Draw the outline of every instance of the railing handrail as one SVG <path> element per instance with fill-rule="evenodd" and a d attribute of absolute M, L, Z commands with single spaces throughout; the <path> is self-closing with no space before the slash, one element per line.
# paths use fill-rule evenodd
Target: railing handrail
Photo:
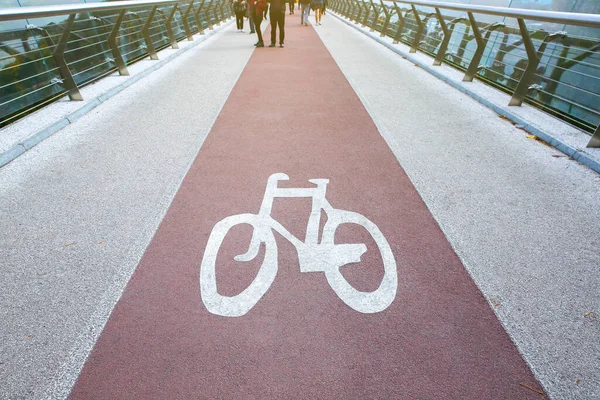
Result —
<path fill-rule="evenodd" d="M 600 14 L 577 13 L 535 10 L 477 5 L 468 5 L 444 2 L 424 0 L 384 0 L 384 2 L 393 3 L 400 3 L 412 5 L 446 9 L 460 11 L 506 17 L 557 23 L 561 24 L 593 27 L 600 28 Z"/>
<path fill-rule="evenodd" d="M 571 25 L 586 26 L 600 28 L 600 14 L 594 14 L 534 10 L 476 5 L 468 5 L 444 2 L 424 0 L 402 0 L 388 1 L 384 2 L 399 3 L 483 14 L 505 17 L 525 19 Z M 120 10 L 126 8 L 135 8 L 178 3 L 186 0 L 154 0 L 136 1 L 127 0 L 105 3 L 72 4 L 65 5 L 0 8 L 0 21 L 16 20 L 64 15 L 75 13 L 99 11 Z"/>
<path fill-rule="evenodd" d="M 119 10 L 152 6 L 156 6 L 186 2 L 190 0 L 150 0 L 138 1 L 126 0 L 124 1 L 119 1 L 103 3 L 99 2 L 95 3 L 42 6 L 13 7 L 9 8 L 0 8 L 0 21 L 19 20 L 23 19 L 49 17 L 98 11 L 104 11 Z"/>

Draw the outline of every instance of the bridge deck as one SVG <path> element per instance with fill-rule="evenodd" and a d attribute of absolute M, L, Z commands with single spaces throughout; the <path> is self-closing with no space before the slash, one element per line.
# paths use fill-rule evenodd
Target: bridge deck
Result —
<path fill-rule="evenodd" d="M 600 188 L 598 175 L 548 147 L 526 138 L 526 134 L 466 97 L 330 17 L 319 27 L 302 27 L 288 15 L 286 48 L 251 50 L 252 37 L 228 29 L 122 93 L 0 170 L 2 278 L 2 356 L 1 389 L 11 397 L 131 398 L 540 398 L 540 390 L 555 398 L 589 398 L 599 394 L 600 278 L 597 274 Z M 314 186 L 307 179 L 329 178 L 326 197 L 331 207 L 355 214 L 322 211 L 323 238 L 335 232 L 335 243 L 366 243 L 367 249 L 360 263 L 342 267 L 343 277 L 361 292 L 382 289 L 371 303 L 356 292 L 335 293 L 341 278 L 334 272 L 345 255 L 313 257 L 327 272 L 301 272 L 303 250 L 309 259 L 316 246 L 302 248 L 311 207 L 310 199 L 275 199 L 270 219 L 241 217 L 236 222 L 253 222 L 264 241 L 255 260 L 245 264 L 232 259 L 249 248 L 252 225 L 234 226 L 220 247 L 206 244 L 224 233 L 218 222 L 234 214 L 258 214 L 269 175 L 286 173 L 291 179 L 278 185 L 290 188 Z M 234 297 L 252 282 L 264 259 L 266 266 L 252 286 L 266 291 L 228 307 L 210 292 L 211 273 L 200 278 L 202 268 L 209 271 L 211 254 L 219 247 L 216 277 L 218 294 Z M 274 219 L 300 240 L 291 242 L 275 231 Z M 237 317 L 216 315 L 242 309 L 248 312 Z M 343 222 L 337 230 L 328 229 L 327 221 Z M 389 280 L 391 265 L 398 285 Z M 274 278 L 263 271 L 278 268 Z"/>

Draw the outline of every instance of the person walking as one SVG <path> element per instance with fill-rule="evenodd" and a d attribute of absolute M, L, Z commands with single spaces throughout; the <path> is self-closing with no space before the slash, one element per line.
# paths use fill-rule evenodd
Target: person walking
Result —
<path fill-rule="evenodd" d="M 233 10 L 235 14 L 236 18 L 236 23 L 238 32 L 244 32 L 243 28 L 244 22 L 244 16 L 246 15 L 247 11 L 247 4 L 245 0 L 233 0 Z"/>
<path fill-rule="evenodd" d="M 311 7 L 315 12 L 315 17 L 316 25 L 321 25 L 321 21 L 322 13 L 324 6 L 324 0 L 312 0 Z"/>
<path fill-rule="evenodd" d="M 311 0 L 299 0 L 299 4 L 301 4 L 301 25 L 307 26 L 308 24 L 308 19 L 310 7 Z"/>
<path fill-rule="evenodd" d="M 289 9 L 289 13 L 290 15 L 294 14 L 295 0 L 288 0 Z"/>
<path fill-rule="evenodd" d="M 258 38 L 258 42 L 254 44 L 257 48 L 264 47 L 264 44 L 262 34 L 261 25 L 263 18 L 263 14 L 266 10 L 267 6 L 265 0 L 251 0 L 250 6 L 251 12 L 251 16 L 254 20 L 255 28 Z"/>
<path fill-rule="evenodd" d="M 250 34 L 254 34 L 255 32 L 255 27 L 254 20 L 252 17 L 250 8 L 248 5 L 247 10 L 247 15 L 246 15 L 249 22 L 250 28 Z M 248 0 L 250 1 L 252 0 Z"/>
<path fill-rule="evenodd" d="M 271 27 L 271 43 L 268 47 L 275 47 L 276 43 L 276 33 L 278 27 L 279 29 L 279 47 L 282 48 L 284 47 L 285 32 L 285 13 L 286 5 L 285 0 L 268 0 L 270 4 L 269 11 L 269 15 Z"/>

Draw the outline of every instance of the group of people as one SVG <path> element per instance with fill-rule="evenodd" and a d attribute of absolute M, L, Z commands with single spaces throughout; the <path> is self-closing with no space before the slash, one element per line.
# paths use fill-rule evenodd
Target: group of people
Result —
<path fill-rule="evenodd" d="M 277 30 L 279 30 L 279 47 L 284 48 L 285 30 L 285 22 L 286 4 L 289 5 L 289 15 L 294 14 L 296 0 L 263 0 L 232 0 L 232 6 L 236 17 L 236 21 L 238 32 L 244 32 L 244 18 L 248 18 L 250 26 L 250 34 L 256 33 L 258 37 L 255 47 L 264 47 L 262 32 L 260 28 L 263 20 L 269 16 L 271 25 L 271 42 L 269 47 L 276 47 Z M 321 25 L 321 21 L 322 17 L 325 13 L 327 0 L 298 0 L 298 8 L 301 12 L 301 25 L 308 26 L 308 18 L 311 8 L 315 13 L 315 17 L 316 25 Z"/>

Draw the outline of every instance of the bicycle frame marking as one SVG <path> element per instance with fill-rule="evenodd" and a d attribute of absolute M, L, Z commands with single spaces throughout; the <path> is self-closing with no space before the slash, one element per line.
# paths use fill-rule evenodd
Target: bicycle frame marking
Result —
<path fill-rule="evenodd" d="M 240 214 L 227 217 L 216 224 L 209 238 L 201 265 L 200 278 L 201 297 L 204 304 L 211 313 L 223 316 L 241 316 L 247 313 L 264 295 L 274 280 L 278 269 L 277 260 L 277 246 L 273 231 L 277 232 L 294 245 L 297 251 L 301 272 L 323 272 L 333 290 L 348 306 L 362 313 L 373 313 L 383 311 L 394 301 L 397 288 L 397 276 L 395 260 L 389 244 L 377 226 L 360 214 L 331 207 L 325 196 L 328 179 L 311 179 L 310 182 L 317 186 L 312 188 L 278 188 L 278 181 L 290 179 L 286 174 L 278 173 L 269 177 L 261 206 L 258 214 Z M 254 230 L 248 251 L 234 258 L 238 261 L 250 261 L 258 255 L 261 243 L 265 243 L 265 254 L 263 263 L 254 281 L 240 294 L 233 296 L 221 296 L 217 290 L 215 268 L 217 254 L 226 234 L 233 226 L 246 223 L 252 225 Z M 354 223 L 363 226 L 372 236 L 380 252 L 384 266 L 384 276 L 379 288 L 372 292 L 362 292 L 357 290 L 348 283 L 338 269 L 343 265 L 360 262 L 360 258 L 367 249 L 366 244 L 334 244 L 334 237 L 337 227 L 343 223 Z M 307 226 L 305 241 L 299 240 L 271 216 L 272 205 L 275 198 L 298 198 L 301 197 L 312 197 L 312 207 Z M 324 227 L 321 243 L 317 242 L 322 209 L 327 215 L 327 221 Z"/>

